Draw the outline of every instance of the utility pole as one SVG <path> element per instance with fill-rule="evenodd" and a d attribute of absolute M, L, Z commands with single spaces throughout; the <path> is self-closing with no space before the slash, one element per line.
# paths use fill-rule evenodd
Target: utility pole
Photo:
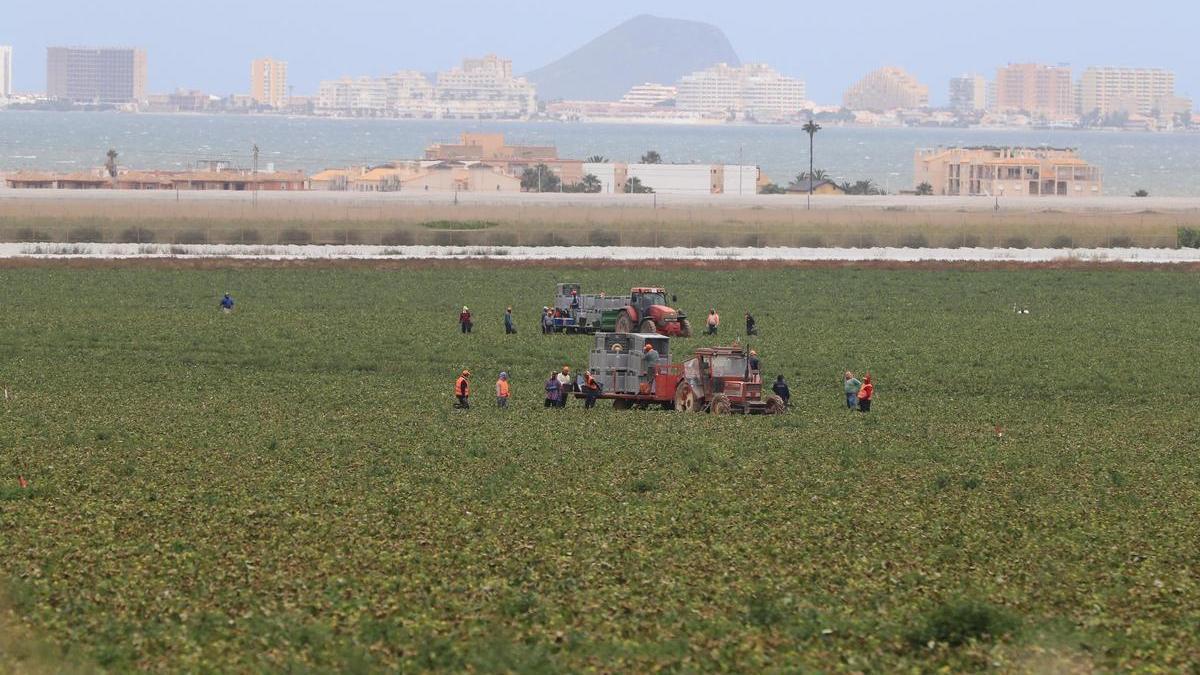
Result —
<path fill-rule="evenodd" d="M 739 198 L 743 193 L 742 183 L 743 175 L 742 177 L 743 153 L 743 146 L 739 144 L 738 178 L 739 180 L 738 188 L 738 192 Z"/>
<path fill-rule="evenodd" d="M 253 152 L 253 177 L 254 185 L 252 197 L 252 205 L 256 207 L 258 199 L 259 180 L 258 179 L 258 165 L 260 150 L 258 144 L 253 144 L 252 150 Z"/>

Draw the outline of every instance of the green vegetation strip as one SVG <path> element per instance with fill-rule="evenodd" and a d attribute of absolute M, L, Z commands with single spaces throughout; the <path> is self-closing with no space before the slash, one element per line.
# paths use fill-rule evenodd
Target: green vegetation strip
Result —
<path fill-rule="evenodd" d="M 539 335 L 535 317 L 562 273 L 550 269 L 412 268 L 401 270 L 175 269 L 0 269 L 7 320 L 0 324 L 0 382 L 9 392 L 0 423 L 0 578 L 2 594 L 31 633 L 103 668 L 181 671 L 333 670 L 696 671 L 1087 669 L 1185 670 L 1200 661 L 1197 423 L 1187 393 L 1200 376 L 1195 350 L 1198 277 L 1180 272 L 1140 271 L 594 270 L 567 273 L 590 289 L 666 284 L 695 318 L 714 306 L 725 316 L 720 341 L 736 336 L 742 310 L 753 310 L 763 335 L 754 341 L 769 377 L 787 375 L 795 408 L 788 416 L 719 418 L 660 411 L 544 410 L 540 387 L 552 369 L 584 366 L 590 338 Z M 847 368 L 874 374 L 878 394 L 869 417 L 844 410 L 839 374 Z M 465 366 L 476 374 L 472 411 L 451 411 L 453 375 Z M 491 407 L 491 385 L 502 368 L 512 374 L 515 400 L 507 412 Z M 455 311 L 466 303 L 476 314 L 475 334 L 458 334 Z M 219 314 L 216 301 L 226 289 L 239 301 L 234 315 Z M 504 306 L 515 306 L 519 335 L 503 335 Z M 715 338 L 675 341 L 676 357 Z"/>

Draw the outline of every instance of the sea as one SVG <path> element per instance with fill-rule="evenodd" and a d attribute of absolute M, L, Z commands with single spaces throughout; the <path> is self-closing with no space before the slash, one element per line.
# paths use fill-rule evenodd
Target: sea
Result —
<path fill-rule="evenodd" d="M 809 138 L 798 126 L 735 124 L 711 125 L 615 124 L 553 122 L 363 119 L 270 116 L 26 111 L 0 110 L 0 173 L 21 170 L 75 171 L 103 166 L 109 148 L 117 150 L 120 165 L 140 169 L 187 169 L 207 160 L 229 160 L 236 166 L 251 167 L 254 147 L 259 147 L 259 167 L 314 172 L 323 168 L 368 165 L 421 157 L 426 146 L 436 142 L 453 142 L 463 131 L 500 132 L 513 144 L 556 145 L 561 157 L 576 158 L 601 155 L 615 161 L 636 161 L 646 150 L 657 150 L 666 162 L 746 164 L 758 165 L 771 181 L 784 185 L 809 166 Z M 1200 197 L 1200 133 L 1171 133 L 1054 129 L 878 128 L 827 126 L 815 135 L 814 165 L 837 182 L 869 180 L 891 192 L 913 188 L 913 158 L 917 149 L 958 145 L 1043 146 L 1076 148 L 1084 159 L 1102 168 L 1105 195 L 1126 196 L 1143 189 L 1157 197 Z"/>

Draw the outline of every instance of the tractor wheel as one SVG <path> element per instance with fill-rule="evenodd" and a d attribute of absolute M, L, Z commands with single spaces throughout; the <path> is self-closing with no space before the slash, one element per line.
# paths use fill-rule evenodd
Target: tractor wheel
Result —
<path fill-rule="evenodd" d="M 689 413 L 697 411 L 698 406 L 695 394 L 691 387 L 685 383 L 681 383 L 677 388 L 674 399 L 674 406 L 676 411 Z"/>
<path fill-rule="evenodd" d="M 627 399 L 618 399 L 613 399 L 613 406 L 614 410 L 630 410 L 633 406 L 633 402 Z"/>
<path fill-rule="evenodd" d="M 680 331 L 679 336 L 685 338 L 690 338 L 692 334 L 690 320 L 685 319 L 680 322 Z"/>
<path fill-rule="evenodd" d="M 614 328 L 614 332 L 621 333 L 632 333 L 634 329 L 634 322 L 627 312 L 623 311 L 616 319 Z"/>
<path fill-rule="evenodd" d="M 728 397 L 723 394 L 716 394 L 713 398 L 710 407 L 710 413 L 717 415 L 728 415 L 732 413 L 732 404 Z"/>
<path fill-rule="evenodd" d="M 658 331 L 657 327 L 652 319 L 647 318 L 640 323 L 639 330 L 640 333 L 651 334 L 657 333 Z"/>
<path fill-rule="evenodd" d="M 765 414 L 783 414 L 786 410 L 786 406 L 782 398 L 777 395 L 771 395 L 765 399 Z"/>

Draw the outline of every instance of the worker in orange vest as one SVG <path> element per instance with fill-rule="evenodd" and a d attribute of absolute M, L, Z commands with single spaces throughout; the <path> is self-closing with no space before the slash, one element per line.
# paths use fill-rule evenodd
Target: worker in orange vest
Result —
<path fill-rule="evenodd" d="M 868 413 L 871 407 L 871 403 L 873 396 L 873 383 L 869 372 L 864 375 L 861 387 L 858 392 L 858 410 L 862 413 Z"/>
<path fill-rule="evenodd" d="M 496 388 L 497 404 L 499 408 L 507 408 L 510 395 L 510 386 L 507 372 L 501 372 L 496 383 Z"/>
<path fill-rule="evenodd" d="M 455 394 L 457 401 L 454 407 L 462 409 L 469 409 L 469 379 L 471 375 L 470 371 L 464 369 L 455 384 Z"/>

